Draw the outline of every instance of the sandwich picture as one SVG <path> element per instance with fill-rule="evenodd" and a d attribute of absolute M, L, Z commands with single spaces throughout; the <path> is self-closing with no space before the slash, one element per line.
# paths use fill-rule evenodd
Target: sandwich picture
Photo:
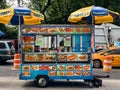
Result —
<path fill-rule="evenodd" d="M 25 76 L 30 76 L 30 72 L 22 72 L 22 75 Z"/>
<path fill-rule="evenodd" d="M 56 76 L 56 74 L 57 76 L 56 71 L 49 71 L 49 76 Z"/>
<path fill-rule="evenodd" d="M 24 70 L 30 70 L 30 66 L 26 66 L 28 65 L 24 66 L 21 68 Z"/>
<path fill-rule="evenodd" d="M 66 70 L 74 70 L 74 66 L 70 65 L 66 65 Z"/>

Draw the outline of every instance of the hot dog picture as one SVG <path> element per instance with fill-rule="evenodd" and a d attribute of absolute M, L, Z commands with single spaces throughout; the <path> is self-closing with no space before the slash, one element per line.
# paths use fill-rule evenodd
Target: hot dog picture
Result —
<path fill-rule="evenodd" d="M 85 70 L 90 70 L 90 65 L 84 65 L 83 68 Z"/>
<path fill-rule="evenodd" d="M 78 61 L 87 61 L 87 57 L 88 58 L 86 54 L 84 55 L 78 55 Z"/>
<path fill-rule="evenodd" d="M 77 55 L 75 54 L 70 54 L 72 55 L 68 55 L 67 59 L 68 57 L 68 61 L 76 61 L 77 59 Z"/>

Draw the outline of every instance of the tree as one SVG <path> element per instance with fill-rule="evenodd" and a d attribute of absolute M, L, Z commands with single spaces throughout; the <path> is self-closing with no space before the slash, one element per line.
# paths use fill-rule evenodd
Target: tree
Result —
<path fill-rule="evenodd" d="M 5 34 L 6 35 L 2 36 L 2 38 L 7 39 L 17 39 L 17 28 L 15 27 L 8 27 L 4 24 L 1 24 L 0 22 L 0 30 L 4 32 Z M 6 2 L 6 0 L 0 0 L 0 3 L 3 3 L 1 4 L 0 5 L 0 9 L 3 9 L 7 7 Z"/>
<path fill-rule="evenodd" d="M 3 9 L 7 7 L 6 2 L 6 0 L 0 0 L 1 5 L 0 3 L 0 9 Z"/>
<path fill-rule="evenodd" d="M 120 0 L 30 0 L 31 2 L 30 8 L 31 7 L 39 11 L 44 14 L 45 18 L 44 24 L 45 23 L 51 23 L 64 24 L 68 23 L 68 17 L 70 14 L 70 13 L 83 7 L 91 6 L 92 5 L 101 6 L 107 8 L 111 10 L 120 12 L 120 3 L 117 2 L 120 2 Z M 116 6 L 117 4 L 117 8 Z"/>

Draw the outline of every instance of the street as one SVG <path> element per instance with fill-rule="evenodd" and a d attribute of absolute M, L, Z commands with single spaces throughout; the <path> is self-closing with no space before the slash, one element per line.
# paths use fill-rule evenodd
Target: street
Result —
<path fill-rule="evenodd" d="M 110 73 L 104 73 L 102 70 L 102 68 L 97 69 L 93 69 L 93 74 L 96 75 L 104 76 L 106 75 L 110 75 L 110 78 L 101 78 L 103 81 L 103 86 L 99 88 L 89 88 L 88 85 L 81 80 L 82 81 L 59 81 L 51 82 L 47 88 L 39 88 L 34 86 L 34 82 L 32 81 L 19 80 L 19 70 L 17 70 L 13 69 L 13 60 L 8 61 L 6 64 L 3 65 L 0 65 L 0 90 L 26 90 L 30 89 L 28 90 L 40 90 L 38 89 L 45 90 L 59 90 L 63 89 L 70 90 L 76 89 L 74 90 L 91 90 L 89 89 L 98 90 L 111 90 L 116 89 L 114 90 L 119 90 L 120 86 L 119 87 L 120 83 L 120 68 L 113 68 L 113 71 Z"/>

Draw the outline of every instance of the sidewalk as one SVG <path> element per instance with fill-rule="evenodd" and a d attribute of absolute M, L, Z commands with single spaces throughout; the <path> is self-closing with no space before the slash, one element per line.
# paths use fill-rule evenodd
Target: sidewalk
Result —
<path fill-rule="evenodd" d="M 34 86 L 32 81 L 19 80 L 18 77 L 0 77 L 0 90 L 29 90 L 27 89 L 32 90 L 40 90 L 38 89 L 45 90 L 61 90 L 61 88 L 67 90 L 84 90 L 82 89 L 87 90 L 120 90 L 120 78 L 119 80 L 115 79 L 102 79 L 103 81 L 103 86 L 98 88 L 92 88 L 84 87 L 86 88 L 81 87 L 74 85 L 76 86 L 65 86 L 65 87 L 60 85 L 56 87 L 52 86 L 50 86 L 47 88 L 37 88 Z"/>

